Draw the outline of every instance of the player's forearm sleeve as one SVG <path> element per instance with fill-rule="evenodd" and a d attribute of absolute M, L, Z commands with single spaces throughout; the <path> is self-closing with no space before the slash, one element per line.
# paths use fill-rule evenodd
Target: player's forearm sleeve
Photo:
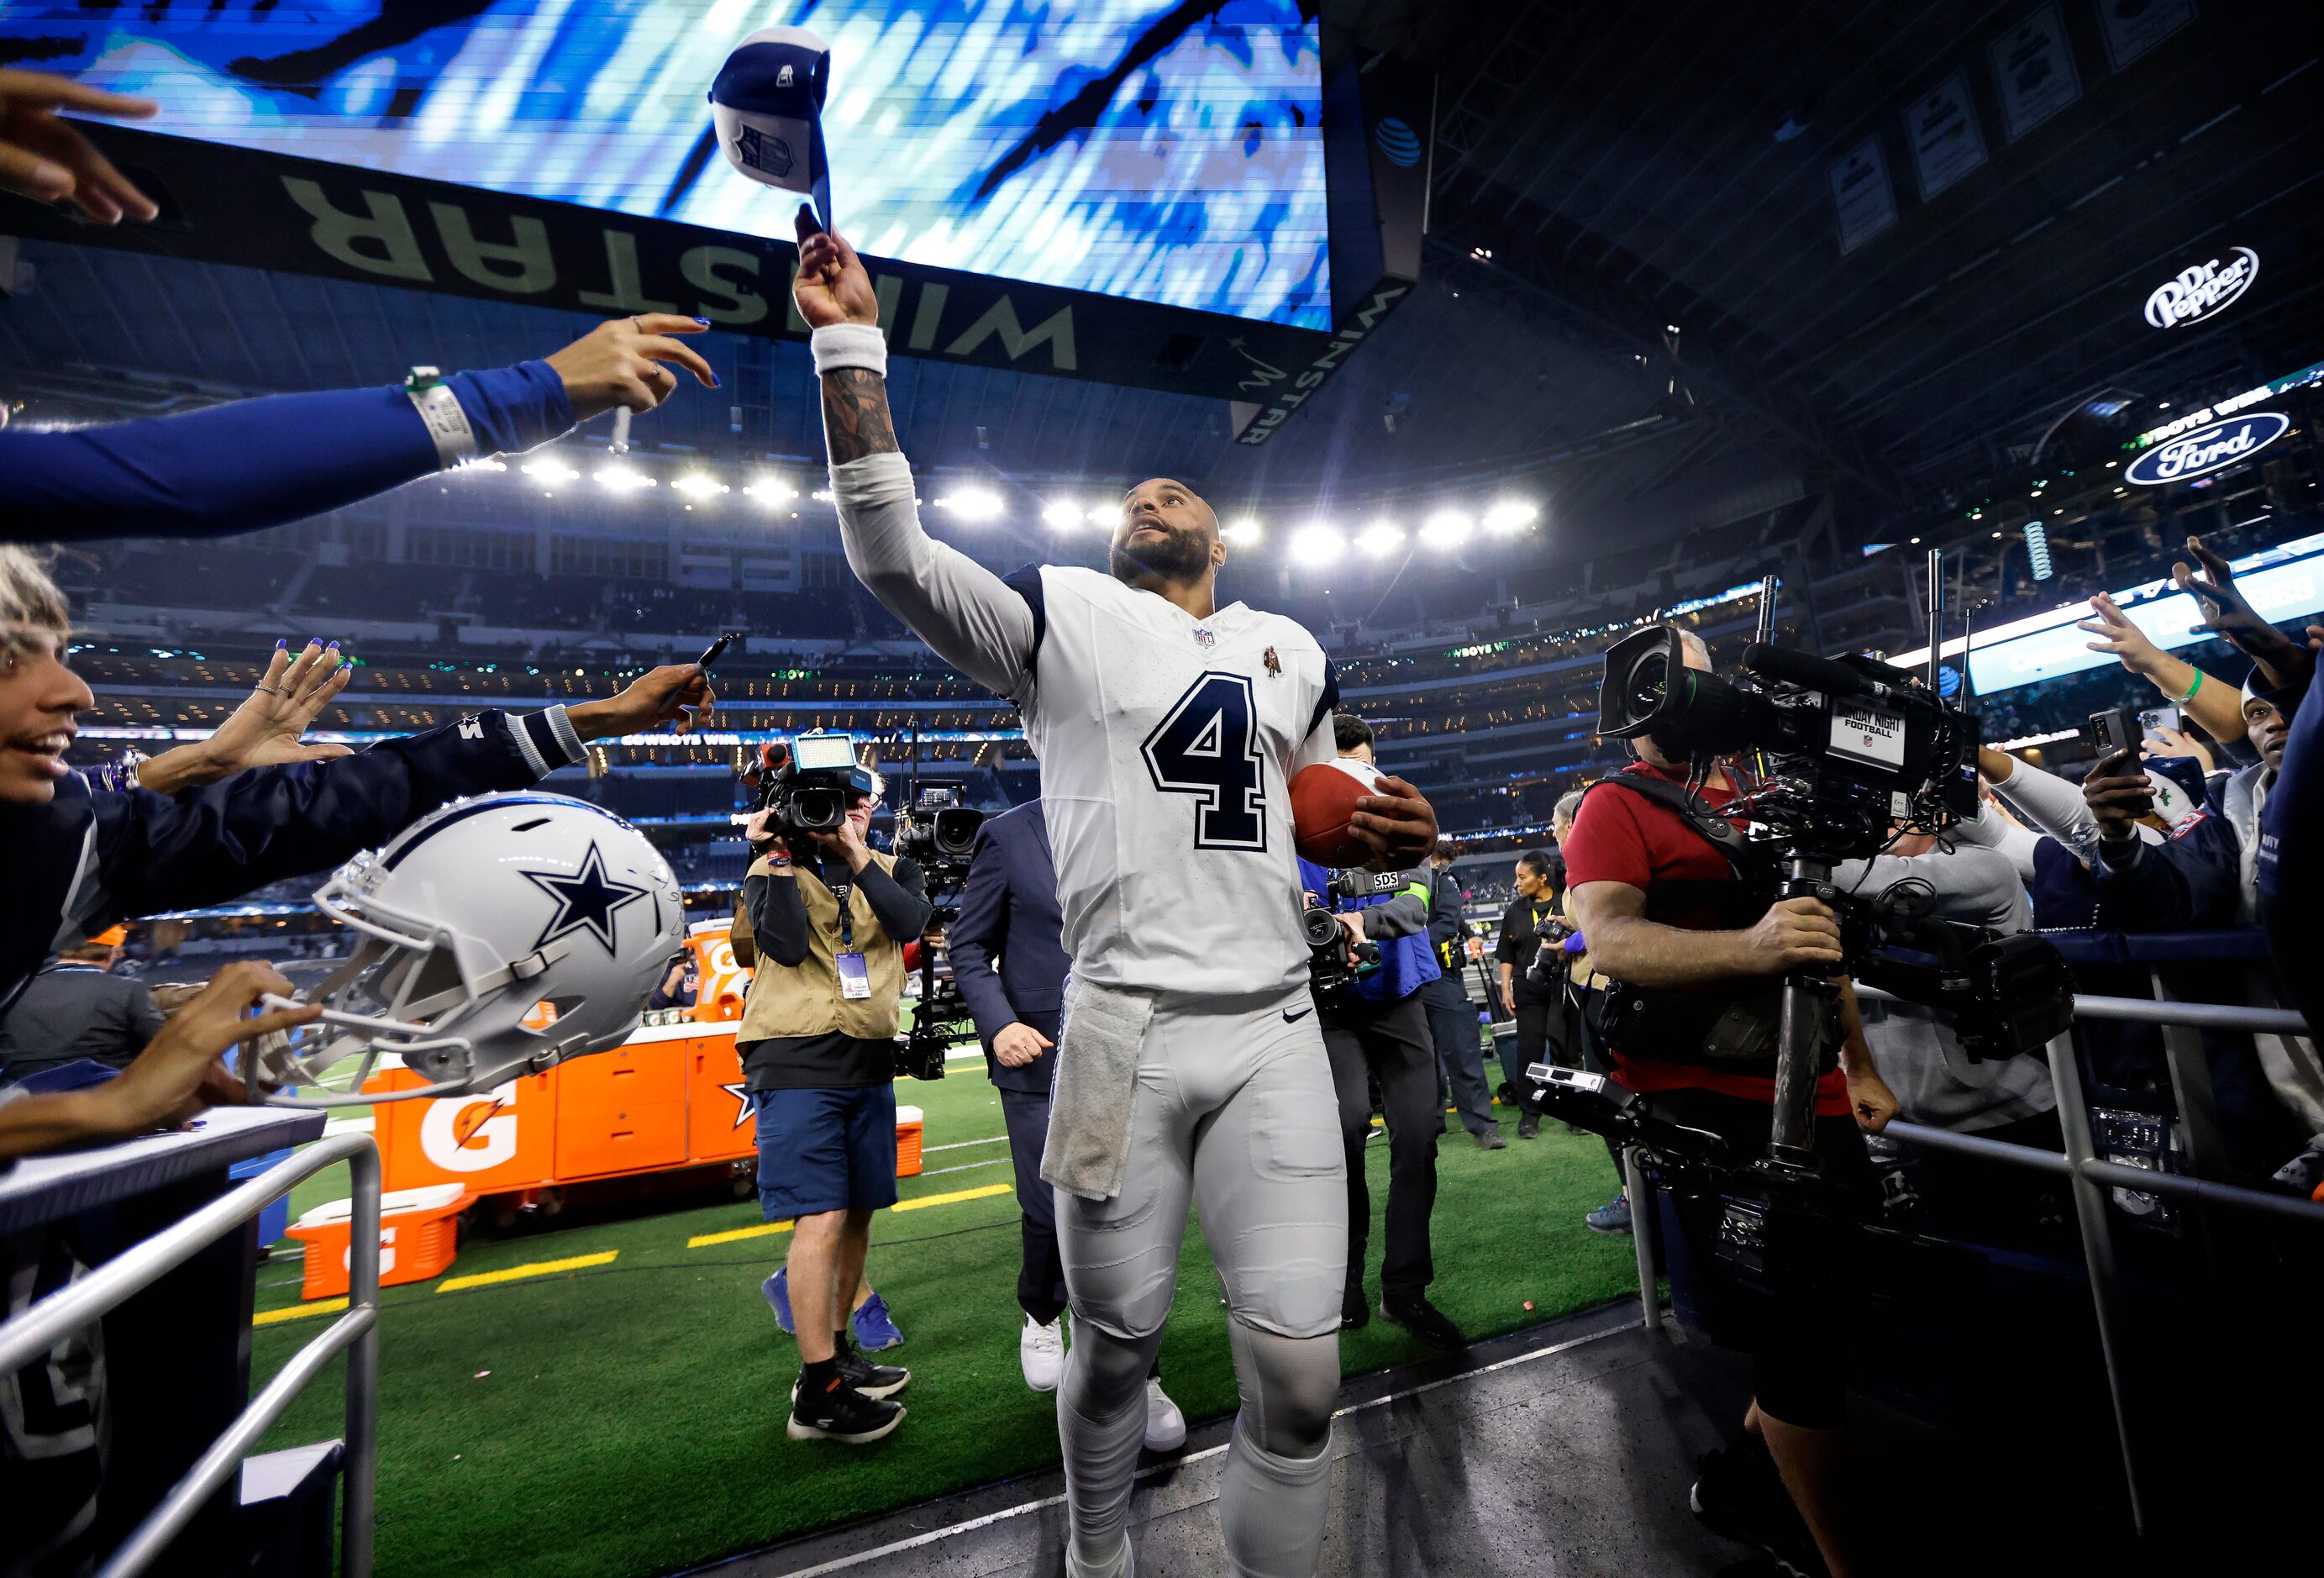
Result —
<path fill-rule="evenodd" d="M 1036 636 L 1033 614 L 1026 600 L 990 570 L 925 533 L 918 517 L 911 469 L 901 454 L 890 451 L 833 466 L 830 473 L 844 549 L 852 570 L 872 595 L 943 659 L 971 678 L 1004 696 L 1014 696 L 1028 675 Z"/>
<path fill-rule="evenodd" d="M 2097 822 L 2076 786 L 2050 772 L 2020 762 L 2007 780 L 1996 786 L 1997 792 L 2022 817 L 2070 849 L 2084 846 L 2096 833 Z"/>
<path fill-rule="evenodd" d="M 135 536 L 214 537 L 263 530 L 341 507 L 438 470 L 441 463 L 420 414 L 401 387 L 389 387 L 268 396 L 170 417 L 53 432 L 0 431 L 0 539 L 72 540 Z M 560 378 L 543 362 L 457 374 L 448 381 L 475 431 L 479 454 L 525 450 L 571 428 L 574 417 Z"/>
<path fill-rule="evenodd" d="M 1950 835 L 1957 844 L 1966 846 L 1981 846 L 1995 849 L 2011 861 L 2022 883 L 2032 883 L 2035 874 L 2034 850 L 2040 836 L 1997 814 L 1955 824 Z"/>

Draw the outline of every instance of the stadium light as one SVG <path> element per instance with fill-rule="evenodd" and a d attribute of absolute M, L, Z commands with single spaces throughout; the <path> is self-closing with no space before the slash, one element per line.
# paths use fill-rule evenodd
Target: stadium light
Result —
<path fill-rule="evenodd" d="M 1485 511 L 1481 523 L 1487 532 L 1497 537 L 1513 536 L 1527 529 L 1538 519 L 1540 512 L 1537 505 L 1525 501 L 1502 501 Z"/>
<path fill-rule="evenodd" d="M 1109 531 L 1119 522 L 1121 514 L 1120 506 L 1117 503 L 1093 505 L 1088 512 L 1088 521 L 1092 526 Z"/>
<path fill-rule="evenodd" d="M 973 486 L 957 490 L 937 503 L 964 521 L 977 522 L 996 519 L 1003 511 L 1004 503 L 1001 496 L 988 489 Z"/>
<path fill-rule="evenodd" d="M 835 503 L 835 495 L 830 489 L 816 489 L 811 492 L 810 498 L 815 502 L 825 504 Z"/>
<path fill-rule="evenodd" d="M 673 480 L 672 489 L 691 498 L 706 498 L 711 495 L 731 492 L 730 488 L 706 475 L 700 473 L 690 473 Z"/>
<path fill-rule="evenodd" d="M 797 489 L 780 477 L 769 476 L 761 478 L 742 489 L 743 494 L 768 507 L 777 507 L 797 500 L 799 496 Z"/>
<path fill-rule="evenodd" d="M 543 483 L 559 483 L 577 480 L 581 474 L 576 469 L 560 460 L 551 457 L 524 462 L 521 467 L 521 473 Z"/>
<path fill-rule="evenodd" d="M 1295 561 L 1308 565 L 1322 565 L 1329 563 L 1343 554 L 1347 546 L 1345 537 L 1337 528 L 1325 524 L 1319 523 L 1302 528 L 1290 540 L 1290 552 Z"/>
<path fill-rule="evenodd" d="M 1430 547 L 1449 551 L 1462 547 L 1474 532 L 1475 521 L 1466 512 L 1449 508 L 1433 512 L 1423 524 L 1420 533 L 1421 540 Z"/>
<path fill-rule="evenodd" d="M 1062 531 L 1069 531 L 1083 525 L 1089 517 L 1089 513 L 1077 504 L 1064 501 L 1056 501 L 1044 507 L 1041 519 L 1052 530 Z"/>
<path fill-rule="evenodd" d="M 1227 542 L 1239 546 L 1254 546 L 1263 539 L 1264 531 L 1262 524 L 1256 517 L 1245 515 L 1228 522 L 1222 529 L 1222 536 Z"/>
<path fill-rule="evenodd" d="M 596 470 L 593 475 L 597 483 L 609 490 L 624 493 L 633 493 L 658 485 L 656 479 L 632 466 L 610 464 Z"/>
<path fill-rule="evenodd" d="M 1406 540 L 1406 531 L 1390 521 L 1381 521 L 1370 525 L 1356 537 L 1354 546 L 1370 558 L 1384 558 L 1403 546 Z"/>

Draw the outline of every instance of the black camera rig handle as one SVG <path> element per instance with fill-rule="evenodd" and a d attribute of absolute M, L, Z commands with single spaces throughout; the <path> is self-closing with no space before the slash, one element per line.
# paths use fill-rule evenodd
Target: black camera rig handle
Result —
<path fill-rule="evenodd" d="M 1825 968 L 1802 967 L 1785 975 L 1779 1010 L 1777 1058 L 1770 1154 L 1777 1161 L 1806 1166 L 1812 1156 L 1818 1066 L 1823 1034 L 1840 990 L 1833 974 Z M 1795 855 L 1785 863 L 1781 899 L 1817 899 L 1838 912 L 1845 900 L 1830 880 L 1831 863 L 1812 856 Z"/>

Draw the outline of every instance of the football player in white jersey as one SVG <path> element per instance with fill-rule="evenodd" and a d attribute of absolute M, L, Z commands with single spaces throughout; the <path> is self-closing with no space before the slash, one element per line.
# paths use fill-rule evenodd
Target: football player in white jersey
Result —
<path fill-rule="evenodd" d="M 1131 490 L 1111 539 L 1111 573 L 1047 566 L 1003 580 L 922 531 L 884 393 L 885 347 L 870 278 L 844 239 L 805 234 L 795 300 L 813 335 L 838 513 L 850 565 L 867 587 L 944 659 L 1017 703 L 1038 758 L 1072 970 L 1043 1177 L 1057 1186 L 1057 1226 L 1074 1314 L 1073 1343 L 1056 1399 L 1071 1523 L 1066 1567 L 1073 1578 L 1116 1578 L 1131 1571 L 1128 1500 L 1144 1427 L 1145 1382 L 1169 1306 L 1190 1199 L 1197 1202 L 1231 1311 L 1230 1333 L 1242 1403 L 1221 1477 L 1221 1533 L 1234 1572 L 1258 1578 L 1309 1578 L 1326 1518 L 1346 1242 L 1343 1164 L 1331 1074 L 1313 1015 L 1286 784 L 1293 772 L 1335 755 L 1330 718 L 1337 689 L 1319 643 L 1293 620 L 1214 602 L 1214 579 L 1226 557 L 1213 513 L 1189 487 L 1159 478 Z M 1434 814 L 1412 786 L 1390 778 L 1359 810 L 1355 826 L 1384 866 L 1417 864 L 1435 841 Z"/>

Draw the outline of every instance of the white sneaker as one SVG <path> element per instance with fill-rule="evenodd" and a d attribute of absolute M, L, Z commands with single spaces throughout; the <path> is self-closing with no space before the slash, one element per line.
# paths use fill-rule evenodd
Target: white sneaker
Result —
<path fill-rule="evenodd" d="M 1045 1325 L 1038 1323 L 1028 1314 L 1020 1334 L 1019 1346 L 1020 1364 L 1027 1386 L 1038 1394 L 1054 1392 L 1060 1383 L 1065 1355 L 1065 1336 L 1061 1318 Z"/>
<path fill-rule="evenodd" d="M 1147 1420 L 1143 1443 L 1148 1450 L 1158 1453 L 1175 1452 L 1185 1444 L 1187 1435 L 1187 1427 L 1183 1413 L 1164 1390 L 1160 1380 L 1149 1377 L 1147 1385 Z"/>

